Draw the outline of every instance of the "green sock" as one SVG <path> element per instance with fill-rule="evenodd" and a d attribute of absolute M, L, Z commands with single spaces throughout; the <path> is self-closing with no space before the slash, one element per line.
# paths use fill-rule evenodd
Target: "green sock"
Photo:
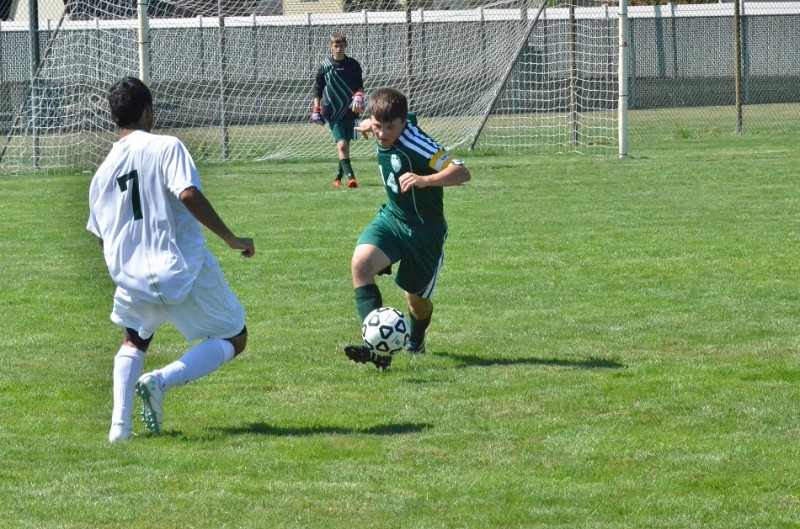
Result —
<path fill-rule="evenodd" d="M 379 289 L 376 284 L 369 284 L 354 289 L 356 304 L 361 323 L 365 319 L 370 312 L 382 306 L 382 297 Z"/>
<path fill-rule="evenodd" d="M 355 176 L 349 158 L 340 161 L 342 170 L 344 174 L 349 179 L 355 178 Z"/>
<path fill-rule="evenodd" d="M 416 320 L 409 310 L 409 321 L 410 325 L 409 334 L 409 341 L 419 345 L 424 341 L 425 333 L 431 322 L 432 314 L 422 320 Z"/>
<path fill-rule="evenodd" d="M 339 180 L 341 180 L 343 176 L 343 173 L 342 160 L 339 160 L 338 166 L 338 170 L 336 179 Z"/>

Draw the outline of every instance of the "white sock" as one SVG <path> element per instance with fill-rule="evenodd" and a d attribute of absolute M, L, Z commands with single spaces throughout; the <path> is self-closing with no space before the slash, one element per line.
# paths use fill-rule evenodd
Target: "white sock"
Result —
<path fill-rule="evenodd" d="M 135 384 L 143 372 L 144 358 L 144 352 L 132 347 L 122 345 L 114 358 L 113 377 L 113 397 L 112 428 L 131 429 L 131 417 L 135 396 Z"/>
<path fill-rule="evenodd" d="M 199 343 L 190 349 L 179 359 L 155 372 L 158 377 L 164 391 L 173 386 L 183 385 L 207 375 L 215 371 L 225 363 L 233 359 L 234 355 L 234 346 L 226 340 L 220 339 L 209 339 Z"/>

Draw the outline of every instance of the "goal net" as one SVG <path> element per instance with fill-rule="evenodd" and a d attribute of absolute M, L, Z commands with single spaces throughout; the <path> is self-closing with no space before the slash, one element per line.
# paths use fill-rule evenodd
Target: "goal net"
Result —
<path fill-rule="evenodd" d="M 406 93 L 423 129 L 448 148 L 509 152 L 556 152 L 600 149 L 613 155 L 616 148 L 618 14 L 609 7 L 573 8 L 538 0 L 485 3 L 481 6 L 462 0 L 425 2 L 423 9 L 390 0 L 343 0 L 315 3 L 320 13 L 302 12 L 309 4 L 291 0 L 275 3 L 262 0 L 150 0 L 148 9 L 150 82 L 155 101 L 155 133 L 178 135 L 198 161 L 330 158 L 336 150 L 328 128 L 310 123 L 313 81 L 317 65 L 329 55 L 329 35 L 338 31 L 348 36 L 347 53 L 362 64 L 366 92 L 381 86 L 394 86 Z M 69 0 L 62 16 L 39 26 L 39 66 L 32 84 L 26 66 L 1 78 L 17 90 L 16 106 L 1 123 L 0 172 L 18 169 L 93 168 L 105 157 L 114 139 L 114 129 L 107 116 L 106 89 L 123 75 L 140 75 L 139 30 L 135 0 Z M 15 37 L 21 58 L 28 34 L 26 24 L 0 24 L 0 51 Z M 357 140 L 351 144 L 352 156 L 373 154 L 373 142 Z"/>

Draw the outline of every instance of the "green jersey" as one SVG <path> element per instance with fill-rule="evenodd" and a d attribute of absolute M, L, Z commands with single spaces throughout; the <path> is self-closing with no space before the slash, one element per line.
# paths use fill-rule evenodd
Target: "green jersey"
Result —
<path fill-rule="evenodd" d="M 423 224 L 430 221 L 444 221 L 443 198 L 443 188 L 438 186 L 422 188 L 413 188 L 404 193 L 400 193 L 398 178 L 408 172 L 423 176 L 437 173 L 452 163 L 455 159 L 417 126 L 416 114 L 409 112 L 406 127 L 396 142 L 387 149 L 377 145 L 377 155 L 380 172 L 388 198 L 385 208 L 396 217 L 408 224 L 414 225 Z"/>
<path fill-rule="evenodd" d="M 320 99 L 324 118 L 333 122 L 345 119 L 354 119 L 358 116 L 350 110 L 352 96 L 359 91 L 363 91 L 362 69 L 358 61 L 347 55 L 341 62 L 330 57 L 319 65 L 315 79 L 314 90 L 315 96 Z"/>

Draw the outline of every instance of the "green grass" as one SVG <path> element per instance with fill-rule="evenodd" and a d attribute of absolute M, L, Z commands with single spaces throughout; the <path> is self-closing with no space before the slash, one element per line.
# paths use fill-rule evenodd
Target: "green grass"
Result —
<path fill-rule="evenodd" d="M 330 188 L 332 163 L 265 163 L 201 166 L 207 195 L 235 231 L 256 240 L 257 256 L 246 261 L 209 236 L 209 243 L 248 311 L 249 350 L 211 376 L 168 393 L 163 436 L 142 436 L 119 447 L 106 442 L 111 410 L 111 364 L 122 335 L 108 319 L 113 289 L 94 238 L 85 229 L 89 175 L 18 176 L 0 179 L 0 307 L 4 323 L 0 338 L 0 515 L 3 527 L 58 528 L 118 527 L 533 528 L 788 528 L 800 525 L 799 383 L 800 159 L 797 131 L 739 137 L 727 133 L 684 136 L 666 128 L 658 138 L 638 143 L 629 160 L 580 156 L 467 156 L 474 181 L 445 193 L 450 232 L 427 356 L 397 356 L 389 373 L 347 362 L 339 347 L 359 336 L 348 268 L 354 241 L 384 198 L 371 159 L 355 163 L 362 185 L 357 191 Z M 173 328 L 160 330 L 145 361 L 148 369 L 169 363 L 187 347 Z M 401 292 L 385 277 L 380 280 L 386 304 L 402 306 Z"/>

